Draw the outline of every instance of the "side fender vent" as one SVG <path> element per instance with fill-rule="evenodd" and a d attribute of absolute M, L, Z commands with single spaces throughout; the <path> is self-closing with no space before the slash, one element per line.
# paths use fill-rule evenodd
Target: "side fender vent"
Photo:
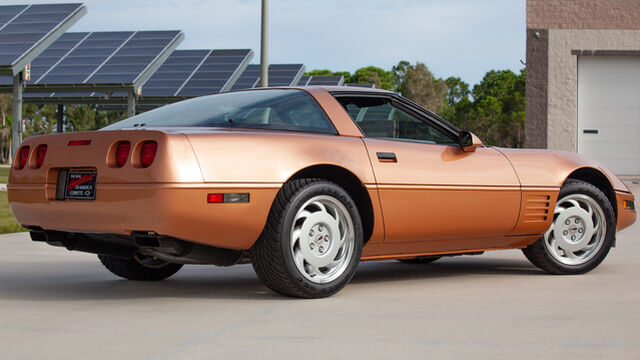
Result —
<path fill-rule="evenodd" d="M 524 212 L 523 221 L 527 223 L 536 222 L 547 222 L 549 218 L 553 216 L 553 214 L 550 214 L 551 202 L 551 194 L 528 194 L 524 193 Z"/>

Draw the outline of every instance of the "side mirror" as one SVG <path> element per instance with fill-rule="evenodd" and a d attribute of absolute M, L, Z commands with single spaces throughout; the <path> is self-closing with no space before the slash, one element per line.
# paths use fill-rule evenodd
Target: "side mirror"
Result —
<path fill-rule="evenodd" d="M 468 131 L 459 131 L 459 143 L 461 148 L 463 152 L 475 152 L 476 148 L 484 146 L 483 145 L 480 139 L 472 133 Z"/>

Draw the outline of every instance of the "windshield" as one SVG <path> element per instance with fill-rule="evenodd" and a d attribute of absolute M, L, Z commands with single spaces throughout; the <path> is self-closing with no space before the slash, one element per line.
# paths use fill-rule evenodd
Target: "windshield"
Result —
<path fill-rule="evenodd" d="M 288 130 L 337 134 L 337 132 L 324 112 L 313 98 L 304 91 L 292 89 L 272 89 L 268 90 L 243 91 L 218 94 L 191 99 L 164 106 L 118 122 L 104 128 L 101 130 L 112 130 L 137 127 L 213 127 Z"/>

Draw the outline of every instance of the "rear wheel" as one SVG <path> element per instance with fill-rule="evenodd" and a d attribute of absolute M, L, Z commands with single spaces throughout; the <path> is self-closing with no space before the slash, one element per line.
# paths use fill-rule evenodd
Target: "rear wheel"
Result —
<path fill-rule="evenodd" d="M 173 275 L 180 270 L 183 265 L 179 264 L 170 263 L 166 261 L 142 254 L 138 254 L 132 259 L 124 259 L 103 255 L 98 255 L 98 257 L 107 270 L 120 277 L 131 280 L 148 281 L 155 281 L 165 279 Z"/>
<path fill-rule="evenodd" d="M 597 188 L 591 184 L 578 180 L 569 179 L 563 186 L 560 191 L 554 213 L 553 223 L 544 235 L 536 242 L 523 250 L 524 254 L 533 264 L 550 273 L 557 274 L 581 274 L 592 270 L 600 264 L 607 255 L 614 241 L 616 221 L 612 206 L 606 196 Z"/>
<path fill-rule="evenodd" d="M 272 206 L 266 226 L 261 236 L 251 249 L 252 264 L 256 272 L 266 285 L 276 292 L 288 296 L 307 298 L 314 298 L 330 296 L 344 287 L 353 277 L 361 255 L 363 236 L 362 225 L 356 205 L 347 192 L 336 184 L 321 179 L 297 179 L 286 183 L 278 194 Z"/>

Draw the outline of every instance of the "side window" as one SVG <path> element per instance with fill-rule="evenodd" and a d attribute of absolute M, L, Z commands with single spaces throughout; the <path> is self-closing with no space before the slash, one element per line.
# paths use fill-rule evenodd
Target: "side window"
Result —
<path fill-rule="evenodd" d="M 337 99 L 343 106 L 367 137 L 378 138 L 385 138 L 403 140 L 413 140 L 427 143 L 453 145 L 457 144 L 453 138 L 444 132 L 430 124 L 421 120 L 401 109 L 395 106 L 386 98 L 364 97 L 338 97 Z"/>

